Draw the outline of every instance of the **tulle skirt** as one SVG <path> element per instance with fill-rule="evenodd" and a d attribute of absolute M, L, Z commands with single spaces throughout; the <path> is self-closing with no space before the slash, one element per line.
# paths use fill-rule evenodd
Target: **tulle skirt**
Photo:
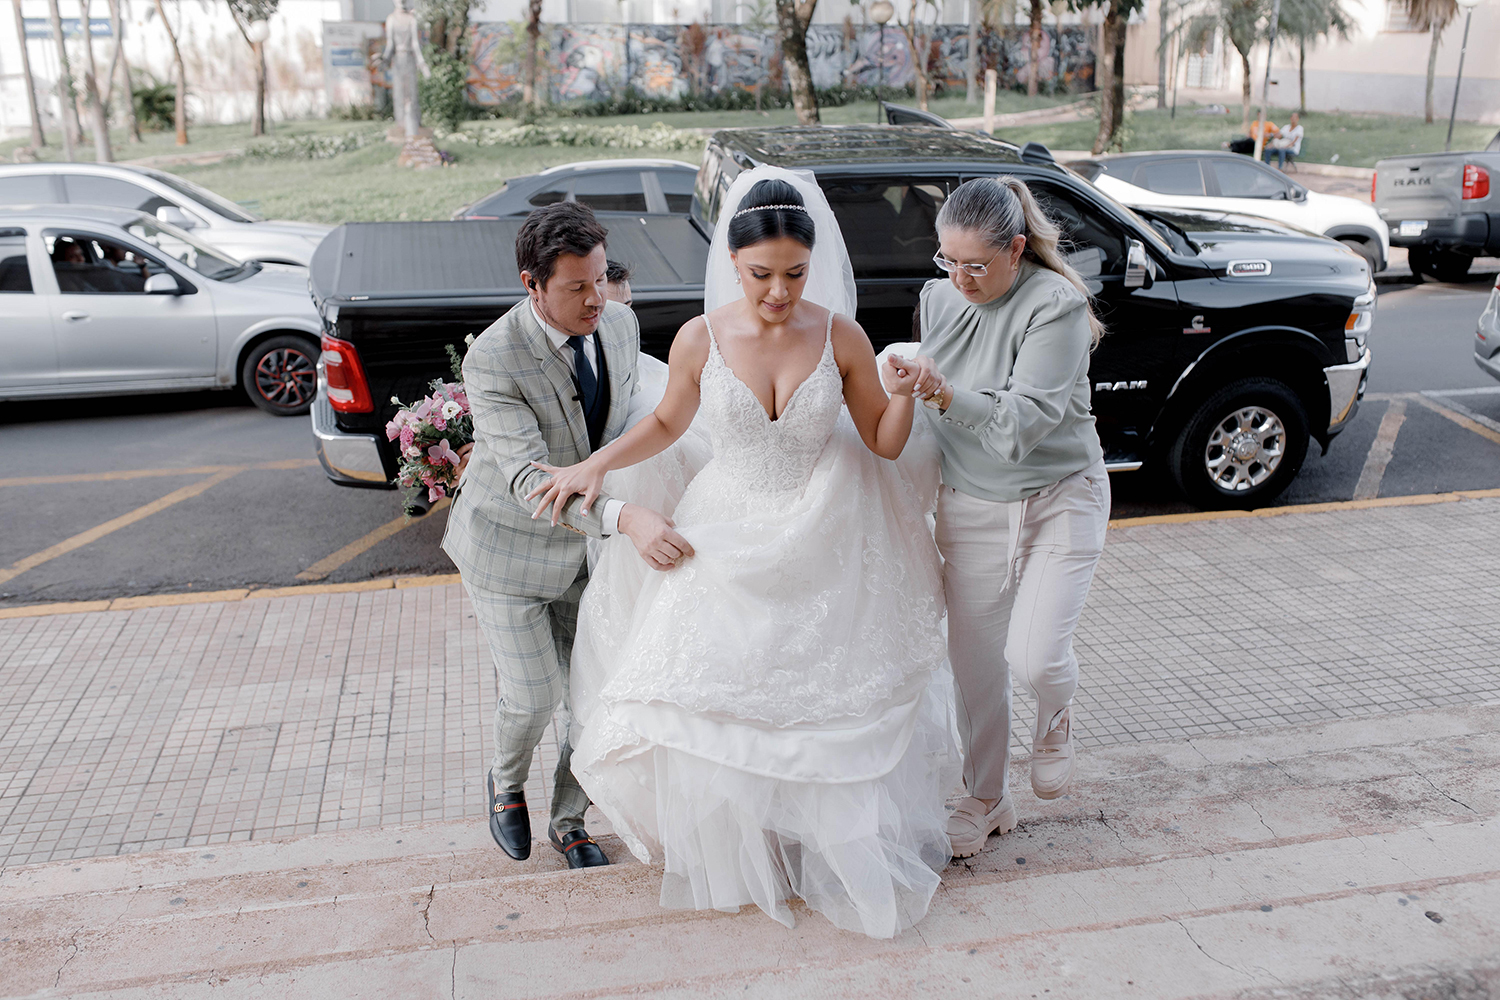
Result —
<path fill-rule="evenodd" d="M 603 542 L 581 610 L 571 669 L 575 733 L 573 772 L 637 858 L 664 864 L 663 906 L 732 911 L 751 903 L 790 927 L 789 899 L 797 896 L 841 928 L 889 938 L 924 916 L 949 855 L 945 800 L 959 773 L 952 690 L 940 625 L 943 609 L 938 559 L 926 518 L 938 486 L 936 449 L 916 439 L 897 464 L 870 455 L 845 413 L 808 483 L 796 496 L 748 498 L 715 471 L 707 436 L 695 430 L 658 458 L 610 476 L 608 493 L 672 513 L 697 554 L 679 569 L 659 574 L 645 566 L 626 537 Z M 786 566 L 798 567 L 789 586 Z"/>

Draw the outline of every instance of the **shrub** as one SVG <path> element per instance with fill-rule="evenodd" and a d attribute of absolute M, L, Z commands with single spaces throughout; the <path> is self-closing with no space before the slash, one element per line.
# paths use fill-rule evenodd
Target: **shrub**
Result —
<path fill-rule="evenodd" d="M 429 48 L 425 56 L 432 75 L 419 81 L 419 97 L 425 124 L 455 129 L 467 116 L 467 64 L 445 50 Z"/>
<path fill-rule="evenodd" d="M 522 122 L 512 125 L 449 132 L 443 129 L 435 129 L 435 138 L 447 142 L 470 144 L 481 147 L 498 146 L 578 146 L 623 149 L 653 149 L 700 152 L 706 143 L 707 137 L 695 131 L 677 129 L 659 122 L 647 127 L 632 125 L 597 125 L 582 123 L 559 122 L 547 123 Z"/>
<path fill-rule="evenodd" d="M 174 86 L 167 82 L 160 81 L 144 71 L 138 71 L 132 86 L 136 119 L 141 129 L 153 131 L 173 130 L 176 103 Z"/>
<path fill-rule="evenodd" d="M 354 151 L 384 140 L 385 129 L 372 130 L 352 130 L 343 134 L 309 134 L 280 137 L 248 144 L 241 155 L 251 159 L 329 159 L 342 153 Z"/>

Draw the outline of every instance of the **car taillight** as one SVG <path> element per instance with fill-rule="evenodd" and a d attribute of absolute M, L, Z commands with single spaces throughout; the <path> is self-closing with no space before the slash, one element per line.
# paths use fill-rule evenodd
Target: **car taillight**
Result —
<path fill-rule="evenodd" d="M 350 413 L 365 413 L 373 411 L 373 404 L 367 381 L 357 352 L 352 344 L 324 334 L 321 341 L 321 357 L 326 377 L 329 402 L 335 411 Z"/>
<path fill-rule="evenodd" d="M 1370 193 L 1370 198 L 1373 204 L 1376 200 L 1376 179 L 1378 174 L 1372 172 L 1371 186 Z"/>
<path fill-rule="evenodd" d="M 1472 164 L 1464 166 L 1462 184 L 1462 199 L 1467 200 L 1484 198 L 1488 197 L 1490 190 L 1490 180 L 1488 172 L 1482 167 Z"/>

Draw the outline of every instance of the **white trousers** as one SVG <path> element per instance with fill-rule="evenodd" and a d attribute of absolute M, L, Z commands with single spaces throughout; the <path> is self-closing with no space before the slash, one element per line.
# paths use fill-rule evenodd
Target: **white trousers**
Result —
<path fill-rule="evenodd" d="M 1035 738 L 1041 738 L 1055 714 L 1070 704 L 1077 686 L 1078 666 L 1071 641 L 1103 547 L 1111 501 L 1108 477 L 1102 461 L 1047 487 L 1024 501 L 1009 503 L 982 500 L 944 485 L 940 491 L 936 517 L 936 542 L 943 556 L 950 659 L 957 687 L 958 725 L 963 746 L 965 785 L 970 795 L 992 800 L 1006 794 L 1010 744 L 1012 671 L 1019 675 L 1038 702 Z"/>

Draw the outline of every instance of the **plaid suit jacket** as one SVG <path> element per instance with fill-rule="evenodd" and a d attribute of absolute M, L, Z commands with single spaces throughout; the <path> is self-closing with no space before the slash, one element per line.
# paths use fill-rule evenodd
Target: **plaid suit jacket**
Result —
<path fill-rule="evenodd" d="M 474 420 L 475 444 L 461 490 L 451 506 L 443 546 L 468 585 L 511 595 L 553 599 L 564 593 L 575 580 L 586 558 L 586 536 L 602 537 L 602 515 L 607 495 L 598 496 L 587 516 L 580 513 L 582 497 L 570 499 L 557 529 L 546 518 L 531 519 L 535 504 L 524 497 L 547 476 L 529 464 L 534 460 L 557 466 L 573 465 L 591 455 L 586 421 L 571 365 L 551 344 L 524 299 L 477 337 L 463 363 L 464 382 Z M 623 432 L 630 396 L 636 391 L 640 329 L 630 308 L 609 301 L 598 325 L 596 346 L 603 353 L 609 388 L 609 407 L 602 440 L 609 442 Z"/>

